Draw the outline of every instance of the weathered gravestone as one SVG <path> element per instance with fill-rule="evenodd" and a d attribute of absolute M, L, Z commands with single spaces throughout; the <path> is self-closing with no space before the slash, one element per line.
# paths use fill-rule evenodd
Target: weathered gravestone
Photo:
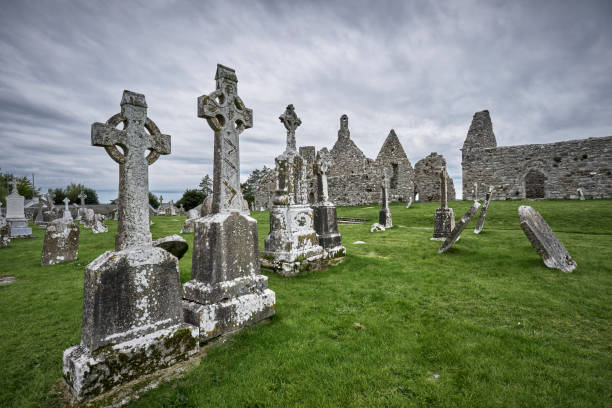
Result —
<path fill-rule="evenodd" d="M 571 272 L 578 266 L 561 242 L 558 239 L 546 222 L 536 210 L 529 206 L 520 206 L 518 210 L 520 221 L 520 225 L 530 242 L 542 259 L 547 267 L 559 269 L 564 272 Z"/>
<path fill-rule="evenodd" d="M 7 223 L 1 212 L 2 203 L 0 201 L 0 248 L 4 248 L 9 246 L 11 238 L 10 233 L 10 227 Z"/>
<path fill-rule="evenodd" d="M 326 148 L 322 148 L 316 155 L 315 171 L 317 175 L 319 202 L 313 206 L 314 212 L 314 228 L 317 234 L 319 243 L 325 251 L 327 258 L 334 258 L 346 255 L 346 250 L 342 243 L 342 238 L 338 231 L 336 206 L 329 200 L 327 174 L 332 164 L 332 160 L 331 155 Z"/>
<path fill-rule="evenodd" d="M 152 245 L 155 247 L 159 247 L 169 252 L 175 256 L 180 260 L 188 250 L 188 244 L 185 239 L 178 235 L 174 234 L 169 236 L 163 237 L 153 241 Z"/>
<path fill-rule="evenodd" d="M 187 211 L 187 218 L 184 223 L 182 228 L 181 233 L 192 233 L 194 232 L 195 220 L 199 218 L 199 211 L 196 209 L 192 209 Z"/>
<path fill-rule="evenodd" d="M 152 246 L 147 208 L 148 196 L 148 166 L 154 163 L 160 154 L 170 154 L 170 136 L 161 134 L 154 122 L 147 117 L 147 106 L 144 95 L 124 90 L 120 114 L 113 115 L 106 123 L 93 123 L 91 130 L 92 145 L 104 147 L 113 160 L 119 164 L 118 232 L 115 241 L 115 251 L 107 251 L 86 266 L 85 274 L 81 344 L 63 351 L 63 377 L 77 399 L 84 400 L 93 397 L 148 374 L 155 375 L 159 370 L 184 360 L 198 351 L 197 328 L 183 322 L 178 259 L 167 251 Z M 125 124 L 123 130 L 116 129 L 121 123 Z M 123 147 L 123 153 L 117 149 L 116 145 Z"/>
<path fill-rule="evenodd" d="M 270 268 L 284 276 L 292 276 L 302 272 L 319 269 L 324 266 L 325 250 L 319 245 L 318 238 L 313 226 L 314 214 L 313 210 L 308 203 L 306 174 L 307 164 L 296 148 L 295 132 L 301 121 L 296 114 L 293 105 L 288 105 L 285 111 L 279 118 L 287 130 L 287 143 L 285 151 L 275 159 L 275 167 L 277 187 L 273 199 L 273 205 L 270 211 L 270 232 L 264 241 L 265 250 L 261 254 L 261 261 L 264 266 Z"/>
<path fill-rule="evenodd" d="M 65 206 L 62 219 L 67 222 L 72 222 L 73 220 L 73 218 L 70 211 L 69 204 L 70 201 L 66 196 L 63 201 Z"/>
<path fill-rule="evenodd" d="M 91 228 L 93 233 L 95 234 L 108 232 L 108 228 L 104 222 L 105 216 L 101 214 L 95 214 L 94 217 L 93 224 L 91 224 Z"/>
<path fill-rule="evenodd" d="M 411 206 L 413 202 L 413 198 L 411 197 L 410 197 L 406 205 L 406 209 L 409 209 Z"/>
<path fill-rule="evenodd" d="M 85 228 L 89 229 L 93 228 L 95 221 L 95 213 L 93 209 L 86 208 L 82 208 L 82 214 L 81 225 Z"/>
<path fill-rule="evenodd" d="M 85 200 L 87 197 L 86 193 L 83 191 L 81 191 L 78 196 L 80 200 L 80 204 L 79 208 L 77 212 L 77 217 L 74 219 L 79 221 L 82 219 L 85 207 Z"/>
<path fill-rule="evenodd" d="M 80 230 L 76 224 L 72 221 L 67 221 L 63 219 L 58 219 L 49 223 L 46 228 L 41 259 L 41 265 L 51 265 L 69 261 L 76 260 L 78 256 L 78 250 Z"/>
<path fill-rule="evenodd" d="M 383 169 L 382 175 L 381 192 L 381 209 L 379 212 L 379 223 L 387 229 L 393 227 L 392 218 L 391 212 L 388 205 L 388 187 L 387 182 L 386 169 Z"/>
<path fill-rule="evenodd" d="M 474 230 L 474 234 L 479 234 L 483 229 L 488 209 L 489 206 L 491 201 L 492 195 L 492 186 L 490 186 L 488 192 L 486 193 L 485 202 L 480 211 L 480 215 L 478 220 L 477 225 Z"/>
<path fill-rule="evenodd" d="M 200 206 L 200 216 L 203 217 L 208 216 L 206 215 L 212 214 L 213 210 L 212 207 L 213 201 L 213 197 L 212 195 L 208 195 Z"/>
<path fill-rule="evenodd" d="M 440 180 L 441 182 L 440 187 L 441 207 L 437 209 L 434 215 L 434 228 L 432 240 L 439 240 L 444 241 L 448 237 L 455 227 L 455 221 L 453 209 L 448 207 L 447 196 L 447 175 L 446 168 L 442 167 L 440 174 Z"/>
<path fill-rule="evenodd" d="M 476 213 L 481 205 L 478 201 L 474 201 L 472 205 L 468 211 L 467 211 L 456 225 L 439 249 L 437 253 L 442 253 L 446 251 L 451 248 L 454 243 L 459 240 L 461 233 L 466 226 Z"/>
<path fill-rule="evenodd" d="M 17 181 L 13 180 L 12 184 L 13 188 L 12 193 L 6 197 L 6 203 L 7 207 L 6 212 L 6 221 L 10 227 L 10 234 L 12 238 L 23 238 L 32 236 L 32 229 L 28 227 L 28 223 L 24 211 L 24 197 L 20 195 L 17 190 Z"/>
<path fill-rule="evenodd" d="M 239 136 L 244 130 L 252 127 L 252 110 L 246 107 L 237 93 L 237 78 L 234 70 L 219 64 L 216 73 L 216 91 L 198 98 L 198 117 L 205 118 L 214 132 L 214 164 L 212 213 L 196 220 L 195 227 L 191 279 L 183 287 L 185 320 L 200 327 L 200 340 L 204 341 L 257 322 L 275 314 L 275 293 L 268 288 L 268 278 L 260 273 L 260 265 L 258 259 L 258 244 L 257 221 L 241 211 L 239 144 Z"/>
<path fill-rule="evenodd" d="M 577 191 L 579 195 L 579 199 L 581 200 L 585 200 L 585 196 L 584 195 L 583 190 L 582 188 L 578 188 Z"/>

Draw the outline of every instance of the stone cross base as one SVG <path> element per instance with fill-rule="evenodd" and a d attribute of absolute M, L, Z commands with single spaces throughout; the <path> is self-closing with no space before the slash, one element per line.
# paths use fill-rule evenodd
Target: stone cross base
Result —
<path fill-rule="evenodd" d="M 59 263 L 71 261 L 77 259 L 78 255 L 78 249 L 80 230 L 73 222 L 68 222 L 61 220 L 55 220 L 47 225 L 45 233 L 43 248 L 41 259 L 41 265 L 51 265 Z"/>
<path fill-rule="evenodd" d="M 183 286 L 183 308 L 185 321 L 200 327 L 200 340 L 204 342 L 223 334 L 248 326 L 275 314 L 275 293 L 268 288 L 268 278 L 260 273 L 258 254 L 258 236 L 256 220 L 245 214 L 238 212 L 211 214 L 205 217 L 194 220 L 195 227 L 192 266 L 192 279 Z"/>
<path fill-rule="evenodd" d="M 32 236 L 32 229 L 28 227 L 28 222 L 26 218 L 18 218 L 20 219 L 12 218 L 7 218 L 6 221 L 10 227 L 10 232 L 11 238 L 28 238 Z"/>
<path fill-rule="evenodd" d="M 270 211 L 270 224 L 271 232 L 265 239 L 265 250 L 261 252 L 260 260 L 263 266 L 271 269 L 284 276 L 292 276 L 301 273 L 326 267 L 326 256 L 325 251 L 319 244 L 318 238 L 313 226 L 314 211 L 307 205 L 293 205 L 291 206 L 274 206 Z"/>
<path fill-rule="evenodd" d="M 314 227 L 318 237 L 320 246 L 322 246 L 326 253 L 327 259 L 345 256 L 347 250 L 342 245 L 342 236 L 338 233 L 336 207 L 333 205 L 318 205 L 313 207 L 314 215 Z"/>
<path fill-rule="evenodd" d="M 4 248 L 9 246 L 11 238 L 10 230 L 10 226 L 7 224 L 0 226 L 0 248 Z"/>
<path fill-rule="evenodd" d="M 455 222 L 454 213 L 452 208 L 438 208 L 435 213 L 434 218 L 434 230 L 432 240 L 444 241 L 448 237 L 455 226 Z"/>
<path fill-rule="evenodd" d="M 76 399 L 81 402 L 100 396 L 105 393 L 131 381 L 186 360 L 199 351 L 198 328 L 183 322 L 170 327 L 160 330 L 120 343 L 107 345 L 92 352 L 82 344 L 66 349 L 63 354 L 63 374 L 64 380 Z"/>
<path fill-rule="evenodd" d="M 392 228 L 393 226 L 392 221 L 392 217 L 391 212 L 389 208 L 382 208 L 379 212 L 379 224 L 380 224 L 386 228 L 384 229 Z"/>
<path fill-rule="evenodd" d="M 439 249 L 437 253 L 442 253 L 446 251 L 451 248 L 454 243 L 458 241 L 463 230 L 479 209 L 480 205 L 479 201 L 474 201 L 472 205 L 468 211 L 462 216 L 460 220 L 453 229 L 450 234 L 443 243 Z"/>

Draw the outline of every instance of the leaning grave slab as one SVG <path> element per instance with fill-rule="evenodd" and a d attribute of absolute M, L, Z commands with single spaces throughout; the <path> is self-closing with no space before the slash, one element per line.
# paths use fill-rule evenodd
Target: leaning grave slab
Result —
<path fill-rule="evenodd" d="M 564 272 L 571 272 L 576 268 L 577 264 L 540 214 L 530 206 L 520 206 L 518 210 L 520 221 L 520 225 L 530 242 L 542 259 L 547 267 L 559 269 Z"/>
<path fill-rule="evenodd" d="M 119 213 L 118 232 L 115 238 L 115 251 L 107 251 L 86 266 L 85 273 L 82 330 L 81 344 L 68 348 L 63 355 L 63 371 L 64 379 L 75 398 L 82 401 L 99 396 L 131 381 L 153 373 L 187 359 L 198 351 L 198 328 L 183 322 L 183 317 L 178 259 L 167 251 L 152 246 L 147 208 L 148 196 L 148 166 L 154 163 L 160 154 L 170 154 L 170 136 L 162 134 L 152 120 L 147 117 L 147 106 L 144 95 L 124 90 L 121 105 L 121 113 L 114 115 L 105 123 L 93 123 L 91 130 L 92 145 L 104 147 L 113 160 L 119 164 Z M 125 125 L 123 130 L 116 129 L 121 122 Z M 115 146 L 120 145 L 125 153 L 119 151 Z"/>
<path fill-rule="evenodd" d="M 492 186 L 490 186 L 488 192 L 486 193 L 485 202 L 480 211 L 479 219 L 478 220 L 477 225 L 474 230 L 474 234 L 478 234 L 483 230 L 488 209 L 489 206 L 492 198 Z"/>
<path fill-rule="evenodd" d="M 252 110 L 247 108 L 237 93 L 237 77 L 234 70 L 219 64 L 216 73 L 216 91 L 198 98 L 198 117 L 205 118 L 214 132 L 214 169 L 211 213 L 195 221 L 191 279 L 183 285 L 183 307 L 186 321 L 199 327 L 200 341 L 205 342 L 223 334 L 248 326 L 275 314 L 275 293 L 268 288 L 268 278 L 260 273 L 257 221 L 242 211 L 243 201 L 240 186 L 239 134 L 253 125 Z"/>
<path fill-rule="evenodd" d="M 472 205 L 455 226 L 455 227 L 439 249 L 437 253 L 442 253 L 446 251 L 451 248 L 454 243 L 459 240 L 461 233 L 466 226 L 476 213 L 481 205 L 478 201 L 474 201 Z"/>

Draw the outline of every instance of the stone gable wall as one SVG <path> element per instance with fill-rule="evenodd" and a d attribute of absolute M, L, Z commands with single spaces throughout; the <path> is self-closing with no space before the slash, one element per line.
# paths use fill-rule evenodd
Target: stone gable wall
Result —
<path fill-rule="evenodd" d="M 446 166 L 446 161 L 443 156 L 434 152 L 416 163 L 414 168 L 415 178 L 415 194 L 419 193 L 419 201 L 428 202 L 440 201 L 440 172 L 442 168 Z M 447 200 L 452 201 L 456 200 L 456 193 L 454 187 L 453 179 L 449 176 L 447 178 Z"/>

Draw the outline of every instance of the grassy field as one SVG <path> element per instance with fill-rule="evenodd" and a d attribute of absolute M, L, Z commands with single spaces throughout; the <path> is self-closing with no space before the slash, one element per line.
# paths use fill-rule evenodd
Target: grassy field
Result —
<path fill-rule="evenodd" d="M 519 227 L 517 209 L 524 201 L 492 202 L 483 233 L 473 235 L 474 219 L 451 250 L 438 256 L 439 242 L 430 241 L 436 203 L 417 203 L 407 210 L 400 204 L 391 206 L 395 227 L 383 233 L 369 233 L 369 225 L 377 220 L 378 207 L 339 208 L 339 216 L 368 218 L 365 224 L 339 226 L 348 255 L 343 263 L 327 270 L 286 279 L 264 270 L 277 297 L 276 314 L 269 324 L 257 325 L 210 349 L 200 365 L 182 377 L 144 395 L 129 407 L 447 407 L 612 407 L 612 200 L 589 201 L 538 201 L 528 203 L 541 213 L 579 265 L 571 275 L 546 268 Z M 51 391 L 61 377 L 61 351 L 80 341 L 84 265 L 113 246 L 116 223 L 109 221 L 110 233 L 97 235 L 82 229 L 78 261 L 60 265 L 40 267 L 43 230 L 35 228 L 36 239 L 14 240 L 9 248 L 0 250 L 0 276 L 16 276 L 19 281 L 0 288 L 0 407 L 59 406 Z M 153 238 L 179 232 L 185 217 L 154 217 Z M 258 212 L 260 247 L 269 227 L 266 213 Z M 181 280 L 190 279 L 191 249 L 181 261 Z M 468 208 L 470 202 L 453 202 L 457 220 Z M 191 243 L 193 234 L 184 234 Z M 352 244 L 359 239 L 367 244 Z"/>

